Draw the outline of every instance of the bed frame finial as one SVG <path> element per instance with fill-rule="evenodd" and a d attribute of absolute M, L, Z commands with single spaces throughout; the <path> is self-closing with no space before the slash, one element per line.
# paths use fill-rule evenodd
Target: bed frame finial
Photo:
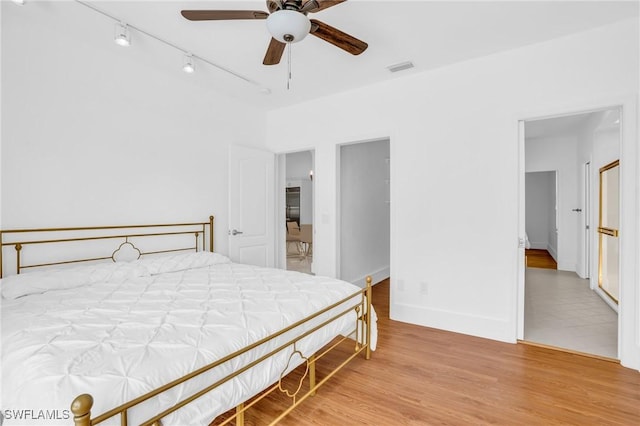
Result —
<path fill-rule="evenodd" d="M 209 218 L 209 226 L 210 224 L 209 230 L 209 234 L 210 252 L 214 252 L 214 230 L 213 232 L 214 224 L 214 217 L 212 214 Z"/>
<path fill-rule="evenodd" d="M 91 395 L 87 394 L 82 394 L 74 399 L 71 405 L 71 410 L 74 415 L 74 422 L 75 426 L 91 426 L 90 411 L 93 405 L 93 399 Z"/>

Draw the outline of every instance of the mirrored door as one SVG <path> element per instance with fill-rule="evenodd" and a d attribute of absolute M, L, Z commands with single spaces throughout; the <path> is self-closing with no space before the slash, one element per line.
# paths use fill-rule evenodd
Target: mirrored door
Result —
<path fill-rule="evenodd" d="M 598 230 L 599 238 L 599 253 L 598 286 L 617 304 L 619 300 L 619 261 L 620 257 L 619 248 L 619 210 L 620 206 L 619 199 L 619 159 L 599 169 L 600 171 L 599 224 Z"/>

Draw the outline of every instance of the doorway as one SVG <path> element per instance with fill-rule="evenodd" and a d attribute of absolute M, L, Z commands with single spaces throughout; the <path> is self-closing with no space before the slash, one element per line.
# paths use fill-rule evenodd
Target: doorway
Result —
<path fill-rule="evenodd" d="M 620 108 L 612 108 L 581 113 L 524 121 L 523 125 L 525 185 L 520 186 L 528 203 L 531 189 L 528 181 L 531 172 L 556 171 L 556 247 L 553 247 L 553 232 L 546 242 L 550 247 L 549 252 L 555 252 L 558 271 L 544 270 L 527 266 L 524 270 L 522 329 L 519 337 L 527 342 L 610 358 L 618 358 L 618 313 L 594 286 L 593 264 L 598 264 L 597 221 L 598 217 L 590 217 L 590 211 L 598 211 L 593 202 L 598 200 L 599 180 L 591 171 L 611 162 L 612 157 L 618 158 L 620 151 Z M 525 233 L 532 241 L 540 236 L 530 223 L 541 220 L 528 217 L 532 214 L 527 205 L 524 211 Z M 611 265 L 618 273 L 620 265 L 614 260 Z"/>
<path fill-rule="evenodd" d="M 557 171 L 551 171 L 525 172 L 525 191 L 526 233 L 529 244 L 525 252 L 528 266 L 534 266 L 557 269 L 557 251 L 558 240 L 557 217 Z"/>
<path fill-rule="evenodd" d="M 364 286 L 366 276 L 371 274 L 374 284 L 390 277 L 390 169 L 391 165 L 390 150 L 390 140 L 386 138 L 378 140 L 341 145 L 337 146 L 338 168 L 338 246 L 337 267 L 339 278 L 357 285 Z"/>
<path fill-rule="evenodd" d="M 314 193 L 314 150 L 307 150 L 282 155 L 284 163 L 284 198 L 283 202 L 284 218 L 284 224 L 281 239 L 284 243 L 285 260 L 283 264 L 286 269 L 311 274 L 313 273 Z"/>

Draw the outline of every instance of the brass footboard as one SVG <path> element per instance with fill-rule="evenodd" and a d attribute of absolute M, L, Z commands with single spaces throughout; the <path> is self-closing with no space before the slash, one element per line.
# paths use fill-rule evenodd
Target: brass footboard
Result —
<path fill-rule="evenodd" d="M 273 392 L 281 392 L 291 399 L 291 405 L 269 423 L 276 424 L 316 391 L 359 354 L 364 353 L 366 360 L 371 358 L 371 337 L 372 309 L 371 304 L 372 278 L 367 276 L 365 288 L 259 341 L 148 393 L 104 413 L 92 419 L 90 413 L 93 403 L 93 397 L 88 394 L 79 395 L 70 406 L 74 416 L 75 426 L 90 426 L 95 425 L 115 416 L 120 416 L 121 425 L 128 425 L 127 414 L 129 410 L 139 404 L 197 376 L 213 369 L 220 365 L 307 323 L 312 320 L 360 295 L 361 299 L 356 305 L 343 310 L 317 325 L 280 345 L 268 353 L 172 406 L 144 422 L 143 426 L 160 426 L 163 418 L 255 366 L 270 357 L 288 348 L 293 349 L 289 362 L 282 371 L 280 380 L 257 397 L 246 403 L 239 403 L 234 414 L 218 425 L 222 426 L 234 420 L 236 425 L 244 425 L 244 412 Z M 341 317 L 352 313 L 356 312 L 355 328 L 349 336 L 355 335 L 355 347 L 353 352 L 339 365 L 318 382 L 316 380 L 316 362 L 334 349 L 348 337 L 343 336 L 317 353 L 307 357 L 298 350 L 296 344 L 302 339 Z M 302 360 L 305 371 L 296 390 L 292 393 L 282 387 L 282 380 L 294 355 L 299 356 Z M 305 377 L 309 377 L 309 389 L 303 394 L 299 396 Z"/>

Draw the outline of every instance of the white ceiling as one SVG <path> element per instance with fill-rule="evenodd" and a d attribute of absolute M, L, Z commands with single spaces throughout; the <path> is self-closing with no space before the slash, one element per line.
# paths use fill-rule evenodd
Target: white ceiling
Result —
<path fill-rule="evenodd" d="M 598 112 L 585 113 L 537 120 L 525 122 L 525 136 L 527 140 L 534 139 L 539 139 L 557 136 L 563 136 L 575 134 L 585 125 L 589 122 L 589 120 Z"/>
<path fill-rule="evenodd" d="M 493 1 L 392 1 L 350 0 L 310 16 L 368 42 L 369 48 L 362 54 L 355 57 L 311 35 L 292 47 L 292 78 L 290 91 L 286 89 L 286 55 L 277 66 L 263 66 L 262 60 L 270 39 L 264 20 L 191 22 L 179 15 L 181 9 L 231 9 L 267 11 L 265 1 L 236 0 L 232 1 L 147 1 L 90 1 L 93 5 L 115 17 L 190 51 L 249 79 L 252 83 L 239 82 L 250 90 L 241 90 L 242 98 L 255 104 L 269 108 L 297 103 L 314 98 L 412 74 L 458 62 L 551 39 L 586 30 L 638 15 L 638 1 L 592 1 Z M 413 61 L 416 68 L 394 74 L 387 71 L 386 66 L 408 60 Z M 270 88 L 270 94 L 259 93 L 261 87 Z M 201 69 L 209 66 L 205 64 L 196 64 Z"/>

